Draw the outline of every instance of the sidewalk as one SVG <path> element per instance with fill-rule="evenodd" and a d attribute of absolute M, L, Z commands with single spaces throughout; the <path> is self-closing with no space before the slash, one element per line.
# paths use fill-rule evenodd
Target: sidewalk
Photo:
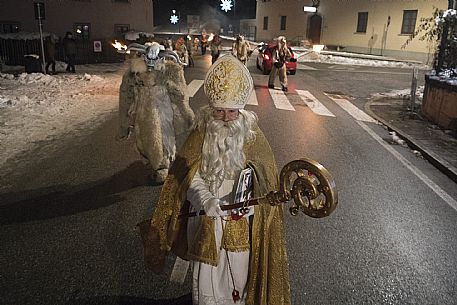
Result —
<path fill-rule="evenodd" d="M 408 105 L 402 99 L 396 98 L 382 98 L 370 101 L 365 106 L 366 112 L 385 125 L 391 130 L 396 132 L 398 136 L 406 141 L 410 147 L 420 152 L 422 156 L 454 181 L 457 182 L 457 138 L 453 137 L 450 133 L 446 133 L 420 115 L 411 115 L 407 108 Z"/>

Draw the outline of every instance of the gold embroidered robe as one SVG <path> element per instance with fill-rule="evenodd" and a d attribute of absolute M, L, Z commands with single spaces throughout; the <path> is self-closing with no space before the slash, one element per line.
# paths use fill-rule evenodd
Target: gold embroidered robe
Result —
<path fill-rule="evenodd" d="M 178 218 L 181 213 L 187 213 L 189 205 L 185 203 L 187 190 L 193 178 L 199 167 L 204 136 L 199 130 L 193 130 L 175 160 L 165 181 L 155 210 L 152 219 L 140 224 L 141 234 L 143 238 L 145 261 L 146 265 L 157 273 L 163 270 L 166 254 L 170 251 L 184 259 L 188 259 L 187 224 L 187 218 Z M 291 305 L 288 266 L 284 231 L 282 206 L 271 206 L 266 200 L 261 200 L 259 205 L 255 206 L 254 215 L 251 225 L 251 254 L 247 287 L 246 304 L 254 305 Z M 253 181 L 254 185 L 253 198 L 263 197 L 269 192 L 278 190 L 278 175 L 275 160 L 269 144 L 260 129 L 255 127 L 256 137 L 255 141 L 245 144 L 244 150 L 246 155 L 247 165 L 254 169 Z"/>

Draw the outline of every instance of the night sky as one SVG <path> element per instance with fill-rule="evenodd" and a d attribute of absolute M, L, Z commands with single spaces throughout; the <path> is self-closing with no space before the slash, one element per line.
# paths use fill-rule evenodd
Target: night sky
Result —
<path fill-rule="evenodd" d="M 200 15 L 200 20 L 206 20 L 210 18 L 215 18 L 220 19 L 225 17 L 232 20 L 245 19 L 251 19 L 255 18 L 256 0 L 232 0 L 232 3 L 236 3 L 236 11 L 232 6 L 232 10 L 226 13 L 220 9 L 221 0 L 153 0 L 154 10 L 154 25 L 156 26 L 170 23 L 169 19 L 171 15 L 171 10 L 173 9 L 178 10 L 182 20 L 185 20 L 185 15 Z"/>

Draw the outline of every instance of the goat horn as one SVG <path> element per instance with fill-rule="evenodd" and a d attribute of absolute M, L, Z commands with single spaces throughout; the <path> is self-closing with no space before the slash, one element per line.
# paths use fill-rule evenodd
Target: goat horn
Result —
<path fill-rule="evenodd" d="M 128 45 L 128 49 L 135 48 L 137 48 L 145 50 L 147 49 L 147 46 L 137 43 L 132 43 Z"/>
<path fill-rule="evenodd" d="M 159 57 L 164 58 L 162 57 L 167 57 L 171 58 L 176 62 L 183 66 L 187 66 L 187 64 L 181 61 L 180 61 L 179 57 L 174 51 L 168 50 L 161 50 L 159 53 Z"/>
<path fill-rule="evenodd" d="M 146 50 L 141 48 L 131 47 L 127 47 L 129 48 L 125 51 L 137 51 L 143 54 L 147 53 L 146 52 Z"/>

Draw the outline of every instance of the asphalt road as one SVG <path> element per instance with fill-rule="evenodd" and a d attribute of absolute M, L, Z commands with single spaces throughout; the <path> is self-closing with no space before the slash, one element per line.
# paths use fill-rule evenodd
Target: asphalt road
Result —
<path fill-rule="evenodd" d="M 339 205 L 331 216 L 323 219 L 286 215 L 287 241 L 293 304 L 456 304 L 457 262 L 455 255 L 457 249 L 456 212 L 445 200 L 457 199 L 456 185 L 424 160 L 415 157 L 408 148 L 390 145 L 388 132 L 377 123 L 357 120 L 332 99 L 336 97 L 346 100 L 360 109 L 371 93 L 409 88 L 412 71 L 401 69 L 332 66 L 324 64 L 308 64 L 289 78 L 290 84 L 287 98 L 293 110 L 278 109 L 267 86 L 267 76 L 262 75 L 251 59 L 249 66 L 254 80 L 258 105 L 246 106 L 258 114 L 260 125 L 270 142 L 280 168 L 291 160 L 303 157 L 315 159 L 325 166 L 334 177 L 339 193 Z M 81 133 L 62 139 L 58 151 L 41 148 L 49 155 L 37 162 L 17 163 L 17 170 L 11 178 L 16 188 L 7 194 L 1 194 L 0 304 L 162 304 L 185 303 L 186 297 L 177 299 L 190 292 L 189 276 L 184 284 L 169 283 L 168 276 L 174 260 L 171 256 L 165 274 L 158 276 L 145 270 L 142 260 L 142 248 L 135 225 L 150 215 L 160 192 L 160 186 L 152 186 L 148 179 L 148 172 L 137 156 L 132 141 L 115 142 L 117 119 L 114 115 L 92 134 Z M 203 79 L 211 60 L 207 57 L 195 57 L 197 67 L 186 69 L 186 80 Z M 317 115 L 309 104 L 304 103 L 297 90 L 307 90 L 335 116 Z M 191 99 L 191 105 L 195 111 L 205 104 L 206 99 L 201 88 Z M 20 157 L 29 161 L 42 152 L 29 152 Z M 436 193 L 436 186 L 441 186 L 443 193 Z"/>

